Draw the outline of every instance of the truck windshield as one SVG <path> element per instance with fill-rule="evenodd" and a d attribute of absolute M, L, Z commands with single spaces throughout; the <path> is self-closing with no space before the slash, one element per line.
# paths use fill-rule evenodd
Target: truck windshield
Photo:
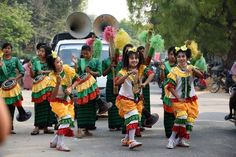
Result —
<path fill-rule="evenodd" d="M 80 43 L 76 43 L 74 44 L 64 44 L 60 45 L 59 49 L 58 50 L 58 54 L 61 58 L 64 64 L 69 64 L 67 65 L 73 66 L 73 62 L 71 60 L 72 55 L 77 56 L 77 58 L 80 58 L 81 53 L 81 49 L 84 44 Z M 109 45 L 107 44 L 103 44 L 100 60 L 101 61 L 109 57 Z"/>

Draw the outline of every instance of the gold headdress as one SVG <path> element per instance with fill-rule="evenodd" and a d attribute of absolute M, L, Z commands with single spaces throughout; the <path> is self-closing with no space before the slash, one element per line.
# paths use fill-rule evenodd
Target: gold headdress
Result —
<path fill-rule="evenodd" d="M 133 48 L 129 48 L 127 52 L 132 51 L 133 52 L 137 52 L 137 50 L 134 46 Z"/>
<path fill-rule="evenodd" d="M 178 50 L 186 51 L 187 49 L 186 45 L 184 45 L 180 47 L 175 47 L 176 52 L 180 51 Z"/>
<path fill-rule="evenodd" d="M 54 59 L 57 58 L 57 52 L 56 51 L 52 51 L 52 54 L 51 54 Z"/>

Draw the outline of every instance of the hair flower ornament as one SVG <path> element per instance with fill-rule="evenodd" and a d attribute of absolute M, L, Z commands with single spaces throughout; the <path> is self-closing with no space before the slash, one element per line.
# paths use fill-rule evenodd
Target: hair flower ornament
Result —
<path fill-rule="evenodd" d="M 57 52 L 56 51 L 52 51 L 52 54 L 51 54 L 54 59 L 57 58 Z"/>
<path fill-rule="evenodd" d="M 137 50 L 134 46 L 133 48 L 129 48 L 128 51 L 129 53 L 129 51 L 136 52 L 137 52 Z"/>
<path fill-rule="evenodd" d="M 175 47 L 176 52 L 180 51 L 178 50 L 186 51 L 187 49 L 186 45 L 184 45 L 180 47 Z"/>

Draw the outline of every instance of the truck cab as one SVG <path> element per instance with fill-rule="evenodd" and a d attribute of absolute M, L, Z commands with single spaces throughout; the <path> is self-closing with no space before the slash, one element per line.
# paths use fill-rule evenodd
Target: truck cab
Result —
<path fill-rule="evenodd" d="M 64 64 L 68 64 L 70 66 L 74 66 L 74 65 L 71 59 L 72 55 L 77 56 L 77 58 L 80 58 L 81 53 L 81 49 L 84 44 L 86 44 L 86 39 L 72 39 L 68 40 L 61 40 L 56 44 L 55 51 L 57 52 L 58 56 L 60 56 Z M 102 50 L 100 60 L 101 62 L 105 59 L 109 57 L 109 45 L 107 42 L 103 41 L 102 40 L 103 47 L 102 45 Z M 97 76 L 97 81 L 99 89 L 104 91 L 106 86 L 106 77 L 102 76 L 98 77 Z M 103 93 L 102 91 L 101 93 Z"/>

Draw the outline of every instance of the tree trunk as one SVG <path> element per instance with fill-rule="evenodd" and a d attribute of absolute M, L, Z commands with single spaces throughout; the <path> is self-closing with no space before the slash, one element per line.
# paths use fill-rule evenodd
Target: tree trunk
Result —
<path fill-rule="evenodd" d="M 235 35 L 233 42 L 232 41 L 233 45 L 232 44 L 231 48 L 227 56 L 226 64 L 226 68 L 230 69 L 234 62 L 236 62 L 236 37 Z"/>

